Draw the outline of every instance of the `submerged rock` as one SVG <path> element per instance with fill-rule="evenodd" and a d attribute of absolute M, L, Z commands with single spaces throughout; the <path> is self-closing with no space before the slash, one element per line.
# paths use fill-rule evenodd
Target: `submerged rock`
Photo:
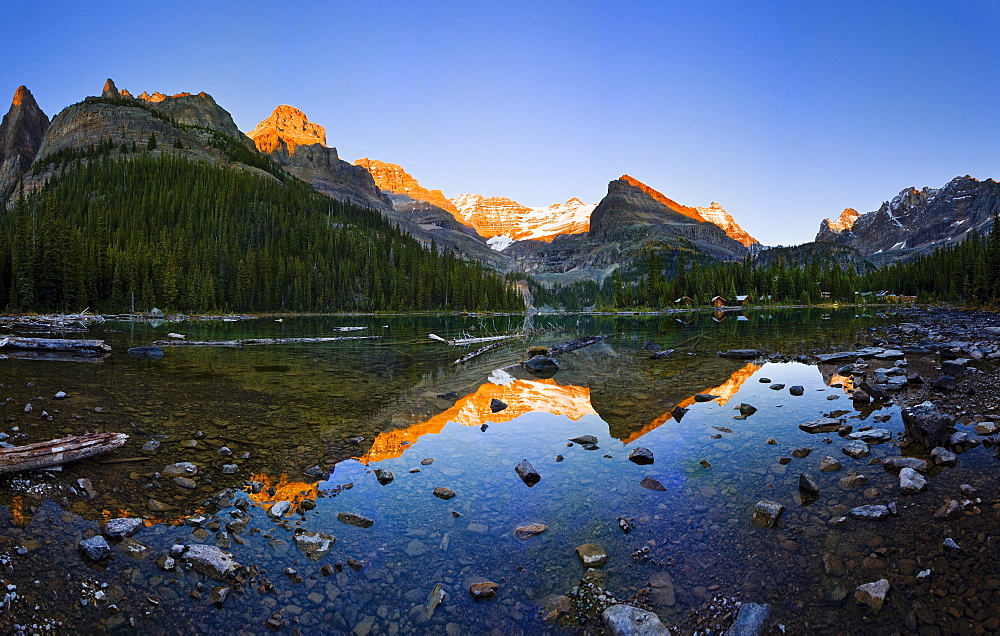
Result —
<path fill-rule="evenodd" d="M 953 452 L 941 446 L 934 448 L 930 453 L 932 458 L 934 458 L 936 464 L 946 466 L 954 466 L 957 460 L 957 455 Z"/>
<path fill-rule="evenodd" d="M 490 408 L 491 412 L 495 413 L 507 409 L 508 405 L 500 400 L 493 398 L 490 403 Z"/>
<path fill-rule="evenodd" d="M 720 356 L 725 358 L 744 359 L 751 359 L 760 357 L 761 353 L 759 350 L 753 349 L 735 349 L 719 353 Z"/>
<path fill-rule="evenodd" d="M 870 520 L 883 519 L 888 517 L 892 514 L 888 506 L 882 505 L 873 504 L 855 507 L 850 510 L 849 514 L 852 518 Z"/>
<path fill-rule="evenodd" d="M 751 520 L 751 524 L 755 526 L 767 528 L 775 527 L 781 515 L 785 509 L 784 506 L 777 502 L 762 500 L 755 505 L 754 511 Z"/>
<path fill-rule="evenodd" d="M 870 448 L 868 444 L 862 441 L 856 440 L 844 445 L 842 452 L 847 455 L 853 458 L 858 459 L 869 456 L 870 454 Z"/>
<path fill-rule="evenodd" d="M 813 476 L 808 473 L 800 473 L 799 478 L 799 489 L 802 494 L 815 497 L 819 495 L 820 490 L 818 484 Z"/>
<path fill-rule="evenodd" d="M 122 539 L 126 537 L 134 535 L 143 525 L 142 519 L 136 518 L 117 518 L 108 520 L 102 532 L 107 537 L 111 539 Z"/>
<path fill-rule="evenodd" d="M 647 476 L 640 482 L 640 486 L 647 489 L 657 491 L 663 492 L 668 489 L 659 481 L 654 478 Z"/>
<path fill-rule="evenodd" d="M 591 435 L 583 435 L 568 439 L 568 441 L 579 444 L 585 446 L 597 444 L 598 440 L 595 436 Z"/>
<path fill-rule="evenodd" d="M 329 553 L 336 539 L 331 535 L 319 532 L 308 532 L 303 529 L 299 528 L 293 536 L 293 540 L 297 548 L 306 554 L 307 558 L 312 561 L 317 561 L 321 559 Z"/>
<path fill-rule="evenodd" d="M 127 354 L 133 358 L 157 360 L 161 359 L 164 355 L 164 352 L 162 348 L 158 346 L 141 346 L 127 349 Z"/>
<path fill-rule="evenodd" d="M 719 397 L 719 396 L 708 394 L 694 394 L 693 398 L 695 402 L 702 403 L 711 401 Z"/>
<path fill-rule="evenodd" d="M 343 523 L 357 527 L 364 528 L 369 528 L 374 524 L 374 520 L 354 513 L 339 513 L 336 518 Z"/>
<path fill-rule="evenodd" d="M 899 484 L 900 492 L 905 495 L 915 494 L 924 490 L 927 486 L 927 480 L 915 470 L 913 468 L 905 467 L 900 470 L 899 477 Z"/>
<path fill-rule="evenodd" d="M 548 378 L 554 376 L 559 369 L 558 362 L 553 358 L 542 355 L 536 355 L 522 363 L 524 368 L 530 373 L 538 377 Z"/>
<path fill-rule="evenodd" d="M 434 496 L 444 500 L 448 500 L 456 496 L 456 492 L 454 490 L 444 487 L 435 487 L 433 491 Z"/>
<path fill-rule="evenodd" d="M 929 469 L 926 461 L 915 457 L 889 457 L 881 459 L 881 463 L 884 469 L 888 472 L 898 472 L 904 468 L 910 468 L 921 473 L 926 473 Z"/>
<path fill-rule="evenodd" d="M 891 439 L 892 435 L 889 430 L 882 428 L 873 428 L 868 430 L 852 432 L 846 436 L 852 440 L 860 440 L 872 443 L 880 443 L 888 441 Z"/>
<path fill-rule="evenodd" d="M 577 555 L 580 561 L 585 567 L 592 568 L 599 568 L 604 566 L 608 560 L 608 554 L 602 547 L 596 544 L 583 544 L 575 549 Z"/>
<path fill-rule="evenodd" d="M 802 396 L 804 393 L 804 386 L 796 385 L 789 388 L 789 394 L 793 396 Z"/>
<path fill-rule="evenodd" d="M 878 613 L 885 601 L 888 592 L 890 588 L 890 582 L 886 579 L 880 579 L 879 581 L 861 585 L 856 588 L 855 596 L 855 600 L 858 604 L 867 605 L 873 612 Z"/>
<path fill-rule="evenodd" d="M 548 527 L 539 523 L 534 523 L 529 525 L 516 527 L 514 534 L 515 538 L 523 541 L 536 536 L 546 531 Z"/>
<path fill-rule="evenodd" d="M 606 629 L 612 636 L 657 635 L 670 633 L 655 613 L 624 604 L 613 604 L 605 609 L 601 615 Z"/>
<path fill-rule="evenodd" d="M 842 466 L 840 461 L 830 456 L 826 456 L 821 460 L 820 469 L 821 472 L 833 472 L 841 470 Z"/>
<path fill-rule="evenodd" d="M 380 469 L 375 469 L 374 474 L 377 480 L 380 484 L 384 486 L 390 483 L 394 480 L 394 475 L 392 472 Z"/>
<path fill-rule="evenodd" d="M 841 424 L 840 420 L 831 418 L 822 418 L 814 421 L 804 423 L 799 425 L 800 429 L 808 433 L 825 433 L 837 431 L 840 428 Z"/>
<path fill-rule="evenodd" d="M 166 466 L 160 471 L 163 476 L 168 478 L 181 477 L 191 477 L 198 474 L 198 469 L 192 462 L 180 462 Z"/>
<path fill-rule="evenodd" d="M 215 546 L 200 544 L 192 544 L 183 546 L 174 546 L 171 552 L 172 556 L 179 557 L 197 571 L 213 578 L 220 580 L 233 573 L 240 567 L 232 555 Z"/>
<path fill-rule="evenodd" d="M 471 584 L 469 590 L 470 594 L 476 601 L 483 600 L 495 597 L 499 586 L 497 583 L 490 581 L 484 581 Z"/>

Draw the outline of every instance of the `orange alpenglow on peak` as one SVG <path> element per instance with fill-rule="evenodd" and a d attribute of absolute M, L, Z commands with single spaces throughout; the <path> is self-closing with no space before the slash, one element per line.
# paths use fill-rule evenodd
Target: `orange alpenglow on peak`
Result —
<path fill-rule="evenodd" d="M 355 160 L 354 165 L 363 167 L 371 174 L 377 187 L 384 192 L 406 196 L 413 200 L 425 202 L 443 209 L 451 213 L 459 222 L 468 225 L 460 216 L 454 203 L 443 195 L 442 190 L 429 190 L 425 188 L 411 175 L 399 165 L 368 158 Z"/>
<path fill-rule="evenodd" d="M 26 101 L 34 98 L 31 93 L 27 87 L 21 84 L 16 90 L 13 97 L 12 104 L 13 106 L 20 105 Z"/>
<path fill-rule="evenodd" d="M 682 205 L 670 199 L 658 191 L 635 179 L 627 174 L 623 174 L 620 180 L 640 189 L 643 193 L 652 198 L 656 201 L 681 214 L 689 217 L 700 222 L 706 222 L 706 219 L 694 208 Z"/>
<path fill-rule="evenodd" d="M 306 115 L 298 109 L 288 105 L 281 105 L 274 109 L 270 116 L 259 123 L 247 136 L 254 141 L 260 151 L 267 153 L 273 151 L 278 147 L 283 144 L 287 147 L 289 155 L 294 155 L 296 145 L 313 145 L 318 144 L 326 148 L 326 132 L 324 127 L 309 121 Z"/>
<path fill-rule="evenodd" d="M 855 223 L 861 215 L 858 211 L 852 208 L 846 208 L 841 214 L 837 221 L 826 219 L 829 229 L 835 232 L 840 232 L 852 229 Z"/>

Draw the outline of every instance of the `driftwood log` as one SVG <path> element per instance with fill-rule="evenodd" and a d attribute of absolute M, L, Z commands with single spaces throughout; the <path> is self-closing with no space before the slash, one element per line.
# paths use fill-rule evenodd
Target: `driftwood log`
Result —
<path fill-rule="evenodd" d="M 381 336 L 347 336 L 343 337 L 319 337 L 285 338 L 243 339 L 220 341 L 155 340 L 153 345 L 162 347 L 167 346 L 175 347 L 182 346 L 225 347 L 236 347 L 258 345 L 306 344 L 379 338 Z"/>
<path fill-rule="evenodd" d="M 121 447 L 129 436 L 122 433 L 90 433 L 85 435 L 73 436 L 31 444 L 0 449 L 0 473 L 18 472 L 55 466 L 113 450 Z"/>
<path fill-rule="evenodd" d="M 13 359 L 58 362 L 67 362 L 100 363 L 111 355 L 106 353 L 100 355 L 91 353 L 79 354 L 68 352 L 32 351 L 12 351 L 0 353 L 0 360 Z"/>
<path fill-rule="evenodd" d="M 489 344 L 474 351 L 470 352 L 455 360 L 453 364 L 463 364 L 468 361 L 490 351 L 504 347 L 509 345 L 509 343 L 505 341 L 496 342 Z"/>
<path fill-rule="evenodd" d="M 514 339 L 526 337 L 522 334 L 519 334 L 487 337 L 454 339 L 449 340 L 432 333 L 427 335 L 431 339 L 445 343 L 451 346 L 455 346 L 478 343 Z"/>
<path fill-rule="evenodd" d="M 608 335 L 599 335 L 597 336 L 584 336 L 549 348 L 549 355 L 553 355 L 570 352 L 602 341 L 608 337 Z"/>
<path fill-rule="evenodd" d="M 111 351 L 111 346 L 106 344 L 103 340 L 80 340 L 45 338 L 32 338 L 12 336 L 0 338 L 0 349 L 11 349 L 60 352 L 72 352 L 87 355 L 100 355 Z"/>

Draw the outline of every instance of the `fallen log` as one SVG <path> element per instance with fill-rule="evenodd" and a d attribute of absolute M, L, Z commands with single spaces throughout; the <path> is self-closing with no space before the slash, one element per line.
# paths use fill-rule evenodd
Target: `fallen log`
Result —
<path fill-rule="evenodd" d="M 453 339 L 446 339 L 432 333 L 427 335 L 431 339 L 446 343 L 450 346 L 454 346 L 487 342 L 520 338 L 525 336 L 521 334 L 488 337 Z"/>
<path fill-rule="evenodd" d="M 118 433 L 91 433 L 8 448 L 0 449 L 0 473 L 17 472 L 55 466 L 107 452 L 121 447 L 128 438 L 128 434 Z"/>
<path fill-rule="evenodd" d="M 98 355 L 90 353 L 76 354 L 69 352 L 24 351 L 10 351 L 5 353 L 0 353 L 0 360 L 10 359 L 61 362 L 101 363 L 111 355 L 106 353 Z"/>
<path fill-rule="evenodd" d="M 0 338 L 0 348 L 30 350 L 72 352 L 89 355 L 103 354 L 111 351 L 111 346 L 106 344 L 103 340 L 79 340 L 44 338 L 32 338 L 12 336 Z"/>
<path fill-rule="evenodd" d="M 508 342 L 495 342 L 468 353 L 456 360 L 455 360 L 453 364 L 462 364 L 478 356 L 488 352 L 508 345 Z"/>
<path fill-rule="evenodd" d="M 549 348 L 549 354 L 552 355 L 564 353 L 576 350 L 602 341 L 608 337 L 608 335 L 600 335 L 596 336 L 584 336 Z"/>
<path fill-rule="evenodd" d="M 153 344 L 160 347 L 169 346 L 173 347 L 184 346 L 225 347 L 234 347 L 264 345 L 299 344 L 307 344 L 379 338 L 381 336 L 352 336 L 348 337 L 319 337 L 285 338 L 243 339 L 221 341 L 199 341 L 177 340 L 156 340 Z"/>

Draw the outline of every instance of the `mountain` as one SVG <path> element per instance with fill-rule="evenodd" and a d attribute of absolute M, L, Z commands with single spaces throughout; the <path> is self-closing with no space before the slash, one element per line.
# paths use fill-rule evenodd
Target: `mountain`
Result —
<path fill-rule="evenodd" d="M 332 198 L 383 211 L 391 209 L 391 203 L 379 192 L 368 172 L 340 159 L 336 148 L 327 146 L 326 132 L 324 127 L 309 121 L 305 113 L 291 106 L 281 105 L 246 135 L 254 142 L 256 149 L 267 155 L 288 172 L 308 183 L 321 192 Z"/>
<path fill-rule="evenodd" d="M 589 229 L 589 218 L 596 205 L 587 205 L 575 197 L 562 204 L 554 204 L 544 208 L 530 208 L 504 197 L 486 197 L 476 194 L 463 194 L 451 200 L 466 223 L 474 228 L 482 236 L 495 240 L 489 241 L 495 249 L 502 250 L 515 241 L 528 240 L 538 240 L 549 242 L 559 235 L 586 233 Z"/>
<path fill-rule="evenodd" d="M 763 250 L 756 254 L 754 260 L 755 264 L 761 267 L 766 267 L 777 261 L 781 260 L 788 266 L 804 267 L 810 264 L 814 259 L 824 263 L 834 261 L 842 268 L 852 267 L 857 274 L 862 274 L 874 268 L 861 254 L 855 247 L 829 242 L 810 242 L 799 245 L 788 247 L 774 247 Z"/>
<path fill-rule="evenodd" d="M 992 227 L 993 215 L 1000 210 L 1000 184 L 991 179 L 980 181 L 968 175 L 957 177 L 940 189 L 925 188 L 918 190 L 912 187 L 903 190 L 890 201 L 883 203 L 878 210 L 859 215 L 852 210 L 846 210 L 837 221 L 826 219 L 822 222 L 816 239 L 854 247 L 863 255 L 877 264 L 909 259 L 917 255 L 927 253 L 939 246 L 962 242 L 971 233 L 980 233 Z"/>
<path fill-rule="evenodd" d="M 712 202 L 709 207 L 696 207 L 695 210 L 707 221 L 715 224 L 725 231 L 727 235 L 736 240 L 748 248 L 753 249 L 760 246 L 759 241 L 753 237 L 739 226 L 733 217 L 716 202 Z"/>
<path fill-rule="evenodd" d="M 50 123 L 48 118 L 40 108 L 29 90 L 23 85 L 16 89 L 10 108 L 0 124 L 0 202 L 13 191 L 20 178 L 27 170 L 37 154 Z"/>
<path fill-rule="evenodd" d="M 399 165 L 366 158 L 355 160 L 354 165 L 362 167 L 371 174 L 378 188 L 389 196 L 397 209 L 407 209 L 412 210 L 432 206 L 448 212 L 461 222 L 455 204 L 445 197 L 441 190 L 429 190 L 421 186 L 419 182 Z"/>

